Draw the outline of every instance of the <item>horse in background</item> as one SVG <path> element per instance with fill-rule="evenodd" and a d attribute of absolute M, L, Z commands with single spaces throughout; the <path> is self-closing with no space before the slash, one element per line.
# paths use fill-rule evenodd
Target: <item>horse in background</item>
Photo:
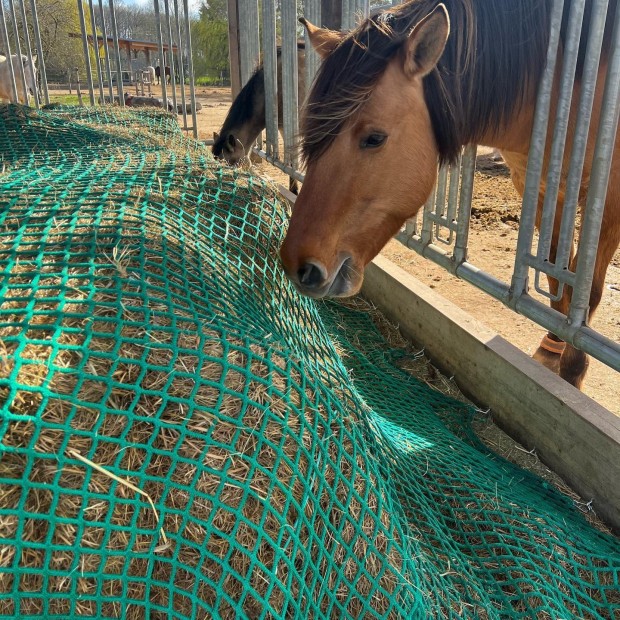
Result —
<path fill-rule="evenodd" d="M 166 85 L 171 83 L 171 70 L 170 66 L 165 66 L 164 69 L 164 73 L 166 81 Z M 161 68 L 158 64 L 154 69 L 155 75 L 157 79 L 157 84 L 160 84 L 161 72 Z"/>
<path fill-rule="evenodd" d="M 20 57 L 16 54 L 12 54 L 11 57 L 17 91 L 18 103 L 28 105 L 30 96 L 34 97 L 35 93 L 38 92 L 36 75 L 37 71 L 36 64 L 37 56 L 33 55 L 32 59 L 33 61 L 34 71 L 26 55 L 21 54 L 21 60 L 28 97 L 24 97 L 24 79 L 21 71 L 19 67 Z M 0 99 L 12 100 L 11 77 L 10 68 L 8 59 L 5 55 L 0 55 Z"/>
<path fill-rule="evenodd" d="M 538 87 L 545 66 L 553 2 L 549 0 L 513 0 L 509 2 L 470 0 L 413 0 L 366 19 L 351 33 L 333 32 L 305 23 L 310 40 L 324 59 L 309 96 L 300 129 L 306 174 L 280 254 L 285 272 L 300 292 L 311 297 L 350 296 L 361 290 L 364 268 L 399 229 L 424 205 L 437 179 L 437 163 L 454 162 L 466 143 L 484 144 L 501 150 L 517 190 L 522 196 Z M 606 271 L 620 239 L 620 139 L 617 135 L 589 303 L 589 318 L 593 316 L 603 293 Z M 534 356 L 570 383 L 580 388 L 587 370 L 588 355 L 548 333 Z M 617 0 L 610 0 L 592 115 L 592 128 L 598 128 Z M 587 0 L 576 70 L 575 91 L 579 91 L 594 0 Z M 589 133 L 579 196 L 583 214 L 593 160 L 596 129 Z M 561 181 L 549 259 L 555 263 L 567 176 Z M 572 290 L 566 285 L 560 300 L 550 302 L 553 308 L 567 315 Z M 560 36 L 563 46 L 566 42 L 568 19 L 574 0 L 566 0 Z M 573 141 L 578 105 L 571 106 L 567 144 Z M 551 99 L 552 119 L 558 103 L 559 65 Z M 547 173 L 553 126 L 549 126 L 543 175 Z M 573 271 L 578 259 L 573 246 L 567 266 Z M 556 295 L 559 282 L 549 277 L 549 290 Z M 545 190 L 540 195 L 537 222 L 539 226 Z M 570 153 L 566 150 L 563 168 L 566 172 Z"/>
<path fill-rule="evenodd" d="M 224 160 L 233 165 L 246 161 L 252 146 L 266 126 L 264 67 L 262 61 L 234 100 L 219 132 L 213 135 L 214 141 L 212 152 L 216 158 Z M 298 61 L 298 93 L 299 101 L 304 101 L 306 93 L 305 68 L 305 41 L 298 41 L 297 47 Z M 277 54 L 278 127 L 282 131 L 283 123 L 282 76 L 281 49 L 278 47 Z"/>
<path fill-rule="evenodd" d="M 149 65 L 144 68 L 144 71 L 147 71 L 149 76 L 150 84 L 153 85 L 155 84 L 155 80 L 157 76 L 156 70 L 155 67 Z"/>

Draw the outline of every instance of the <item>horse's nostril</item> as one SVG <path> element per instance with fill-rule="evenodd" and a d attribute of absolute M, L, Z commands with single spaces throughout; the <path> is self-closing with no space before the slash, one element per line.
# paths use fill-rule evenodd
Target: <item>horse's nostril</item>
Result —
<path fill-rule="evenodd" d="M 316 287 L 324 281 L 324 271 L 317 265 L 311 262 L 306 262 L 298 271 L 299 283 L 307 287 Z"/>

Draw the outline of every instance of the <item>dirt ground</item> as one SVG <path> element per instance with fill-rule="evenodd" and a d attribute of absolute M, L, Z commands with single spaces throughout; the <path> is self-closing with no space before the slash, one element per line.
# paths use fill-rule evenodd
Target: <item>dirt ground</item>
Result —
<path fill-rule="evenodd" d="M 472 229 L 470 235 L 470 262 L 504 281 L 509 281 L 513 266 L 513 259 L 517 236 L 520 207 L 520 199 L 513 187 L 506 167 L 491 160 L 487 153 L 478 157 L 472 209 Z M 382 252 L 385 256 L 454 303 L 480 320 L 527 354 L 532 354 L 546 331 L 526 318 L 513 312 L 483 292 L 451 275 L 430 261 L 426 260 L 396 241 L 391 241 Z M 608 271 L 604 297 L 592 325 L 613 341 L 620 341 L 620 252 L 617 252 Z M 620 382 L 618 373 L 593 358 L 583 391 L 615 414 L 620 416 Z M 230 90 L 223 88 L 197 88 L 197 97 L 204 107 L 197 115 L 199 139 L 211 139 L 213 132 L 219 130 L 230 105 Z M 266 164 L 258 166 L 261 173 L 287 185 L 286 177 L 276 169 Z"/>

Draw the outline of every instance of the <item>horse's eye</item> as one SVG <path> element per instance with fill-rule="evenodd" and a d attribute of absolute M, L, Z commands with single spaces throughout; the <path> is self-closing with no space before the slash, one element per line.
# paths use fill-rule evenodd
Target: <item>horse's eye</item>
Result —
<path fill-rule="evenodd" d="M 360 144 L 360 148 L 365 149 L 369 149 L 376 148 L 382 145 L 387 139 L 387 135 L 380 133 L 372 133 L 367 136 L 361 139 Z"/>

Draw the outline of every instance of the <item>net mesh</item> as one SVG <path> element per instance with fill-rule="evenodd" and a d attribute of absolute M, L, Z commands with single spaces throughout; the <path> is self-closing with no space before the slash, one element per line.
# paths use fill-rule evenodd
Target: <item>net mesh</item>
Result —
<path fill-rule="evenodd" d="M 566 499 L 543 482 L 484 449 L 470 429 L 474 410 L 433 390 L 398 368 L 403 351 L 389 347 L 366 314 L 335 303 L 316 303 L 298 296 L 284 278 L 276 258 L 288 214 L 271 187 L 258 178 L 215 164 L 204 147 L 183 137 L 174 119 L 162 112 L 75 108 L 36 112 L 16 106 L 0 106 L 0 151 L 4 162 L 0 191 L 0 617 L 119 618 L 615 618 L 620 616 L 619 541 L 590 527 Z"/>

